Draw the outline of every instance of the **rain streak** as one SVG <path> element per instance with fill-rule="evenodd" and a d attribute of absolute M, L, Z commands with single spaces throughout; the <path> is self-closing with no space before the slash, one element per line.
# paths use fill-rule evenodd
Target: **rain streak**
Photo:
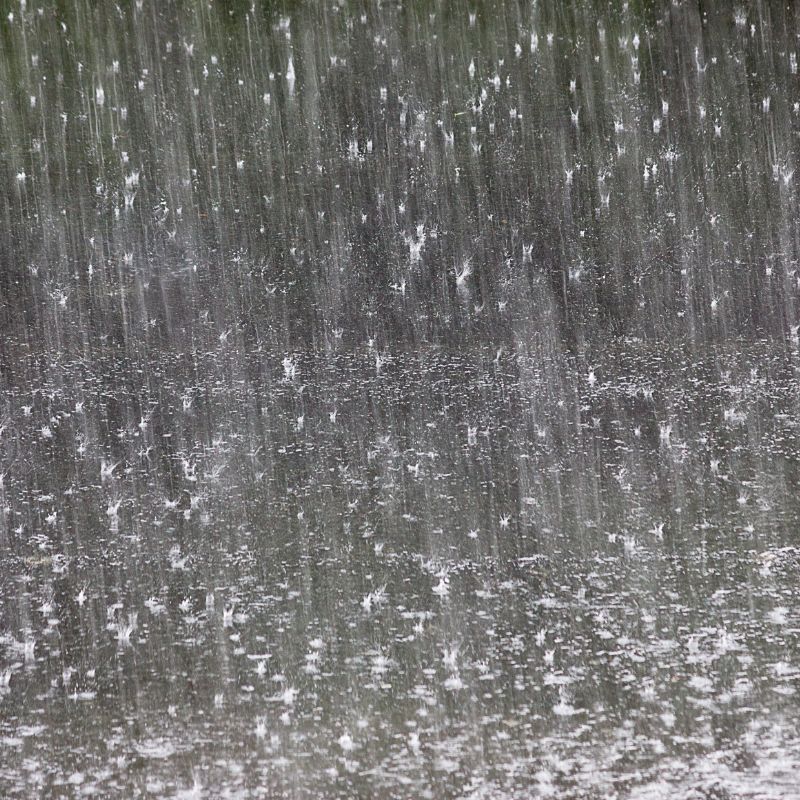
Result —
<path fill-rule="evenodd" d="M 0 795 L 4 798 L 356 798 L 784 800 L 800 793 L 800 208 L 798 204 L 800 9 L 790 2 L 480 0 L 10 0 L 0 3 Z"/>

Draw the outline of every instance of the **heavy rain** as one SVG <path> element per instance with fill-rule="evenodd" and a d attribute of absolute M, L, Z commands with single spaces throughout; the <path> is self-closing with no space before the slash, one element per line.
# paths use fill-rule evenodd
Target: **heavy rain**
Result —
<path fill-rule="evenodd" d="M 0 17 L 0 795 L 4 798 L 602 798 L 723 800 L 800 797 L 800 217 L 798 183 L 800 9 L 793 2 L 373 0 L 4 0 Z"/>

